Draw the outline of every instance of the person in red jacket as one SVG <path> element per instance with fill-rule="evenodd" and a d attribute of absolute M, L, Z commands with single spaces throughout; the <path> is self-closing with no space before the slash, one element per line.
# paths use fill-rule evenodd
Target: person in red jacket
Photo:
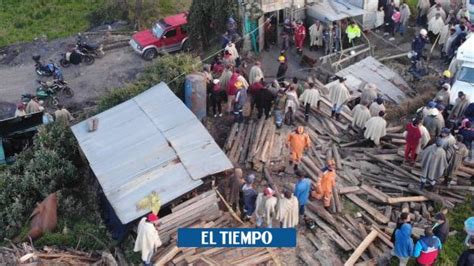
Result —
<path fill-rule="evenodd" d="M 297 23 L 297 25 L 295 31 L 295 43 L 297 50 L 298 53 L 302 53 L 303 49 L 303 45 L 306 35 L 306 31 L 305 26 L 304 26 L 302 21 L 300 19 Z"/>
<path fill-rule="evenodd" d="M 421 131 L 419 127 L 420 120 L 416 118 L 411 122 L 411 123 L 407 124 L 406 128 L 405 139 L 406 140 L 405 151 L 404 157 L 405 161 L 412 163 L 412 164 L 415 163 L 417 155 L 417 148 L 421 139 L 422 136 Z"/>

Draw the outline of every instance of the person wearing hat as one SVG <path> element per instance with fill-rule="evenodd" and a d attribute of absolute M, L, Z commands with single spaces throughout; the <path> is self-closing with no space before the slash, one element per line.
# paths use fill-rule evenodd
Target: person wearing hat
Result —
<path fill-rule="evenodd" d="M 457 177 L 456 172 L 459 168 L 464 160 L 469 154 L 469 150 L 463 142 L 464 139 L 462 135 L 457 135 L 455 139 L 456 139 L 455 143 L 447 147 L 447 156 L 448 164 L 445 175 L 446 179 L 445 180 L 446 183 L 452 185 L 457 185 Z"/>
<path fill-rule="evenodd" d="M 351 46 L 355 46 L 357 41 L 358 41 L 361 36 L 361 30 L 360 28 L 355 21 L 353 21 L 347 26 L 346 31 L 345 30 L 348 40 L 348 41 Z"/>
<path fill-rule="evenodd" d="M 341 111 L 343 107 L 347 102 L 350 98 L 350 93 L 344 82 L 345 82 L 346 78 L 342 77 L 336 77 L 338 81 L 330 83 L 332 85 L 328 86 L 329 92 L 329 98 L 331 102 L 332 106 L 331 118 L 335 117 L 337 119 L 335 120 L 339 120 Z"/>
<path fill-rule="evenodd" d="M 419 127 L 420 121 L 419 119 L 415 118 L 413 121 L 407 124 L 404 134 L 406 142 L 405 147 L 404 160 L 409 163 L 413 164 L 416 162 L 417 154 L 417 149 L 420 143 L 420 141 L 422 137 L 422 133 Z"/>
<path fill-rule="evenodd" d="M 440 13 L 436 13 L 428 22 L 428 37 L 430 41 L 430 43 L 435 43 L 437 39 L 439 40 L 438 36 L 439 36 L 445 26 L 445 24 L 443 18 L 441 18 L 441 14 Z"/>
<path fill-rule="evenodd" d="M 414 55 L 411 59 L 412 65 L 410 69 L 412 71 L 417 72 L 419 71 L 417 66 L 419 62 L 423 56 L 423 51 L 425 46 L 428 42 L 428 33 L 426 29 L 420 29 L 420 34 L 416 36 L 413 40 L 411 44 L 411 48 Z"/>
<path fill-rule="evenodd" d="M 284 81 L 286 73 L 288 69 L 288 65 L 286 59 L 284 55 L 280 55 L 278 58 L 279 65 L 276 76 L 278 81 L 280 83 Z"/>
<path fill-rule="evenodd" d="M 423 124 L 426 128 L 430 134 L 430 138 L 434 140 L 435 139 L 440 135 L 441 131 L 444 126 L 444 120 L 441 115 L 438 109 L 436 108 L 433 108 L 429 109 L 428 114 L 423 120 Z"/>
<path fill-rule="evenodd" d="M 240 123 L 242 123 L 244 118 L 243 115 L 243 109 L 245 104 L 247 100 L 247 89 L 245 88 L 243 83 L 239 81 L 238 80 L 235 84 L 236 89 L 237 87 L 237 92 L 235 96 L 235 100 L 233 104 L 233 111 L 235 119 L 235 122 Z"/>
<path fill-rule="evenodd" d="M 305 212 L 305 206 L 308 202 L 309 197 L 311 188 L 311 183 L 310 179 L 305 177 L 304 173 L 300 170 L 296 170 L 295 173 L 297 177 L 297 182 L 294 189 L 294 194 L 298 200 L 299 206 L 299 214 L 300 216 L 304 216 Z"/>
<path fill-rule="evenodd" d="M 16 110 L 15 111 L 14 117 L 22 117 L 26 115 L 25 108 L 25 104 L 23 103 L 19 103 L 17 106 Z"/>
<path fill-rule="evenodd" d="M 433 227 L 433 232 L 436 237 L 438 237 L 443 245 L 446 243 L 448 237 L 449 231 L 449 222 L 444 212 L 438 212 L 440 213 L 436 213 L 434 217 L 435 223 Z"/>
<path fill-rule="evenodd" d="M 334 186 L 335 188 L 336 182 L 336 165 L 334 159 L 328 159 L 326 162 L 326 166 L 322 169 L 317 182 L 315 190 L 311 192 L 311 196 L 319 200 L 323 199 L 323 204 L 326 209 L 330 207 L 333 191 Z"/>
<path fill-rule="evenodd" d="M 305 121 L 307 122 L 309 118 L 310 109 L 316 107 L 319 111 L 320 105 L 320 94 L 318 89 L 314 86 L 314 82 L 312 78 L 310 77 L 309 76 L 308 81 L 309 88 L 303 91 L 299 98 L 299 101 L 302 102 L 305 109 L 304 116 L 305 114 Z"/>
<path fill-rule="evenodd" d="M 317 49 L 322 47 L 323 45 L 323 33 L 324 27 L 319 20 L 317 20 L 309 27 L 310 41 L 310 50 L 317 50 Z"/>
<path fill-rule="evenodd" d="M 460 256 L 457 262 L 457 265 L 460 266 L 470 266 L 474 265 L 474 236 L 468 236 L 467 245 L 468 245 L 468 249 L 465 250 Z"/>
<path fill-rule="evenodd" d="M 442 76 L 438 82 L 438 83 L 440 87 L 444 85 L 445 84 L 449 84 L 451 86 L 453 80 L 452 77 L 453 77 L 451 71 L 449 70 L 445 70 L 442 74 Z"/>
<path fill-rule="evenodd" d="M 57 106 L 57 110 L 54 113 L 55 121 L 64 125 L 69 126 L 70 122 L 74 120 L 73 116 L 70 113 L 66 108 L 64 108 L 62 104 L 58 104 Z"/>
<path fill-rule="evenodd" d="M 437 92 L 433 100 L 438 103 L 443 105 L 444 106 L 448 106 L 450 101 L 450 92 L 451 86 L 447 83 L 445 83 L 441 85 L 441 89 Z"/>
<path fill-rule="evenodd" d="M 371 117 L 370 111 L 369 110 L 367 106 L 367 102 L 366 101 L 362 101 L 354 107 L 352 111 L 353 120 L 352 123 L 352 127 L 355 129 L 360 130 L 364 128 L 365 124 Z"/>
<path fill-rule="evenodd" d="M 449 63 L 448 59 L 448 55 L 452 45 L 457 36 L 456 32 L 456 28 L 454 26 L 450 26 L 448 35 L 444 45 L 443 44 L 442 53 L 442 57 L 445 61 L 445 63 Z"/>
<path fill-rule="evenodd" d="M 439 238 L 434 235 L 431 227 L 426 227 L 424 232 L 424 236 L 419 239 L 415 245 L 413 256 L 416 260 L 419 265 L 434 265 L 441 249 L 442 248 L 442 244 Z"/>
<path fill-rule="evenodd" d="M 254 212 L 256 207 L 256 201 L 258 193 L 257 192 L 254 187 L 255 176 L 254 174 L 250 174 L 245 177 L 245 182 L 242 188 L 243 204 L 244 210 L 243 214 L 245 219 L 250 219 Z"/>
<path fill-rule="evenodd" d="M 151 259 L 157 248 L 159 248 L 162 244 L 158 232 L 158 228 L 160 224 L 158 216 L 153 213 L 151 213 L 144 217 L 140 220 L 137 231 L 137 236 L 134 247 L 134 252 L 141 252 L 141 258 L 145 266 L 146 265 L 152 265 Z"/>
<path fill-rule="evenodd" d="M 458 94 L 458 98 L 456 98 L 455 103 L 448 116 L 448 120 L 451 124 L 456 125 L 459 123 L 461 118 L 462 118 L 463 114 L 470 102 L 469 98 L 465 95 L 463 91 L 459 91 Z"/>
<path fill-rule="evenodd" d="M 428 116 L 430 112 L 430 110 L 436 107 L 436 102 L 432 101 L 429 101 L 426 105 L 419 108 L 416 112 L 416 117 L 422 122 L 423 122 L 424 118 Z"/>
<path fill-rule="evenodd" d="M 299 164 L 303 155 L 304 151 L 310 147 L 311 143 L 309 136 L 304 131 L 304 127 L 302 126 L 298 126 L 296 130 L 290 133 L 287 138 L 287 146 L 289 147 L 290 153 L 290 165 L 293 165 L 294 170 L 297 170 Z"/>
<path fill-rule="evenodd" d="M 257 227 L 263 227 L 265 223 L 266 228 L 273 228 L 273 220 L 276 213 L 277 199 L 274 195 L 274 190 L 269 187 L 265 187 L 263 193 L 259 193 L 257 197 L 256 204 L 256 221 Z"/>
<path fill-rule="evenodd" d="M 443 176 L 448 164 L 446 156 L 446 152 L 442 145 L 442 141 L 438 138 L 435 143 L 425 149 L 422 154 L 421 165 L 422 171 L 420 179 L 420 190 L 424 190 L 426 182 L 430 182 L 428 183 L 433 191 L 437 181 L 437 180 Z"/>
<path fill-rule="evenodd" d="M 380 111 L 378 116 L 374 117 L 372 117 L 368 120 L 367 121 L 364 126 L 364 137 L 368 140 L 373 142 L 377 147 L 380 143 L 380 139 L 386 135 L 386 127 L 387 123 L 385 119 L 384 120 L 385 113 L 384 111 Z"/>
<path fill-rule="evenodd" d="M 449 128 L 443 127 L 445 128 L 442 128 L 440 136 L 441 146 L 446 150 L 448 150 L 448 148 L 456 143 L 456 138 L 451 134 L 451 130 Z"/>
<path fill-rule="evenodd" d="M 225 97 L 225 93 L 222 89 L 220 85 L 220 80 L 218 79 L 214 79 L 210 97 L 211 105 L 214 117 L 218 117 L 216 116 L 222 117 L 222 101 Z"/>
<path fill-rule="evenodd" d="M 440 3 L 437 3 L 431 7 L 429 11 L 427 16 L 427 20 L 428 22 L 433 18 L 436 16 L 440 16 L 440 18 L 444 21 L 446 18 L 446 13 L 443 8 L 442 8 Z"/>
<path fill-rule="evenodd" d="M 300 20 L 298 20 L 298 21 L 295 28 L 295 45 L 298 53 L 302 54 L 303 50 L 303 46 L 306 35 L 306 29 L 302 21 Z"/>
<path fill-rule="evenodd" d="M 371 103 L 369 107 L 369 110 L 372 117 L 376 117 L 379 115 L 380 111 L 384 111 L 384 113 L 386 109 L 384 105 L 384 101 L 382 97 L 377 97 L 374 102 Z"/>
<path fill-rule="evenodd" d="M 277 207 L 276 215 L 276 219 L 280 222 L 280 228 L 289 228 L 296 227 L 299 222 L 299 206 L 297 198 L 293 194 L 293 189 L 291 185 L 287 184 L 283 188 L 283 193 L 278 200 Z"/>

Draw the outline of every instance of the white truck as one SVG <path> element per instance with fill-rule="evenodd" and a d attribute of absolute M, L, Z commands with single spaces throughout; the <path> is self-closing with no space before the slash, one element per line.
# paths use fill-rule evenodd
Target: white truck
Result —
<path fill-rule="evenodd" d="M 456 56 L 457 66 L 455 76 L 455 80 L 451 89 L 450 96 L 450 104 L 454 104 L 455 101 L 458 96 L 458 92 L 461 91 L 465 93 L 469 98 L 471 102 L 474 102 L 474 38 L 474 34 L 470 34 L 467 39 L 458 49 Z"/>

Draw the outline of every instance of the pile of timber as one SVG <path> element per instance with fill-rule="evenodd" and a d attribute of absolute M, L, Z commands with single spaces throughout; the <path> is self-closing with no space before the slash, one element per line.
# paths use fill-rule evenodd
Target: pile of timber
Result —
<path fill-rule="evenodd" d="M 163 244 L 156 253 L 153 259 L 155 265 L 187 265 L 191 264 L 198 265 L 253 265 L 265 263 L 268 264 L 277 264 L 274 254 L 268 249 L 263 248 L 249 249 L 227 248 L 179 248 L 176 241 L 177 229 L 185 227 L 194 228 L 228 228 L 245 227 L 235 214 L 219 210 L 218 204 L 220 200 L 224 200 L 222 197 L 218 198 L 215 190 L 210 190 L 178 205 L 172 209 L 172 213 L 160 219 L 162 223 L 159 232 Z"/>
<path fill-rule="evenodd" d="M 458 180 L 458 186 L 441 186 L 438 193 L 419 190 L 421 168 L 419 162 L 413 166 L 403 163 L 404 147 L 403 126 L 387 126 L 387 133 L 379 147 L 368 147 L 363 145 L 363 138 L 359 132 L 350 126 L 352 119 L 349 111 L 343 111 L 340 122 L 330 118 L 330 104 L 324 97 L 320 109 L 312 109 L 309 121 L 304 122 L 302 110 L 297 111 L 297 125 L 303 125 L 313 144 L 302 159 L 301 167 L 308 175 L 315 186 L 326 159 L 332 158 L 336 161 L 337 175 L 337 183 L 330 209 L 326 210 L 319 201 L 312 199 L 307 208 L 307 216 L 315 222 L 316 226 L 312 233 L 303 235 L 304 241 L 308 242 L 320 252 L 327 251 L 326 241 L 330 243 L 348 256 L 344 265 L 371 265 L 375 263 L 388 264 L 391 250 L 393 246 L 390 240 L 398 218 L 402 212 L 409 212 L 413 222 L 413 234 L 415 238 L 423 234 L 424 227 L 433 225 L 432 219 L 437 209 L 435 205 L 451 208 L 459 203 L 463 203 L 468 196 L 474 193 L 470 178 L 474 173 L 473 165 L 464 164 L 456 173 Z M 288 176 L 292 177 L 292 170 L 287 167 L 289 152 L 285 146 L 287 136 L 295 127 L 284 126 L 279 129 L 274 128 L 273 121 L 251 121 L 247 123 L 233 126 L 224 148 L 227 154 L 232 160 L 255 170 L 262 169 L 268 184 L 278 191 L 278 186 L 288 181 Z M 314 256 L 308 250 L 299 250 L 299 257 L 306 261 L 314 261 L 315 265 L 323 264 L 342 265 L 341 259 L 330 255 Z M 280 181 L 282 168 L 286 173 Z"/>
<path fill-rule="evenodd" d="M 0 265 L 17 265 L 21 264 L 38 265 L 119 265 L 111 253 L 105 251 L 101 252 L 84 252 L 70 248 L 66 249 L 60 249 L 45 246 L 42 250 L 38 250 L 33 246 L 27 243 L 17 244 L 10 243 L 10 247 L 0 247 Z"/>

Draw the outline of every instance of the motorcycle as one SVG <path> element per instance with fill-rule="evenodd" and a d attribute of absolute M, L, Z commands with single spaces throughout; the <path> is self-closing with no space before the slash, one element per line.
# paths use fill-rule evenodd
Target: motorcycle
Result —
<path fill-rule="evenodd" d="M 74 92 L 68 85 L 68 83 L 62 80 L 45 81 L 37 80 L 37 81 L 40 85 L 40 87 L 36 90 L 41 89 L 45 91 L 50 91 L 56 95 L 64 96 L 68 98 L 70 98 L 74 96 Z"/>
<path fill-rule="evenodd" d="M 61 80 L 63 80 L 63 77 L 61 69 L 55 64 L 53 62 L 47 63 L 49 64 L 44 64 L 40 61 L 41 57 L 40 55 L 35 55 L 31 58 L 35 61 L 35 70 L 37 74 L 37 75 L 42 76 L 48 77 L 52 76 L 56 79 Z"/>
<path fill-rule="evenodd" d="M 101 43 L 100 45 L 96 44 L 87 43 L 82 35 L 80 33 L 77 35 L 76 48 L 76 49 L 85 54 L 88 54 L 93 56 L 94 57 L 100 58 L 104 56 L 105 54 L 103 50 L 103 46 Z"/>
<path fill-rule="evenodd" d="M 72 64 L 77 65 L 83 62 L 87 65 L 91 65 L 93 64 L 95 60 L 93 56 L 82 52 L 77 49 L 77 47 L 72 50 L 72 51 L 64 53 L 61 54 L 60 65 L 65 68 L 69 67 Z"/>

